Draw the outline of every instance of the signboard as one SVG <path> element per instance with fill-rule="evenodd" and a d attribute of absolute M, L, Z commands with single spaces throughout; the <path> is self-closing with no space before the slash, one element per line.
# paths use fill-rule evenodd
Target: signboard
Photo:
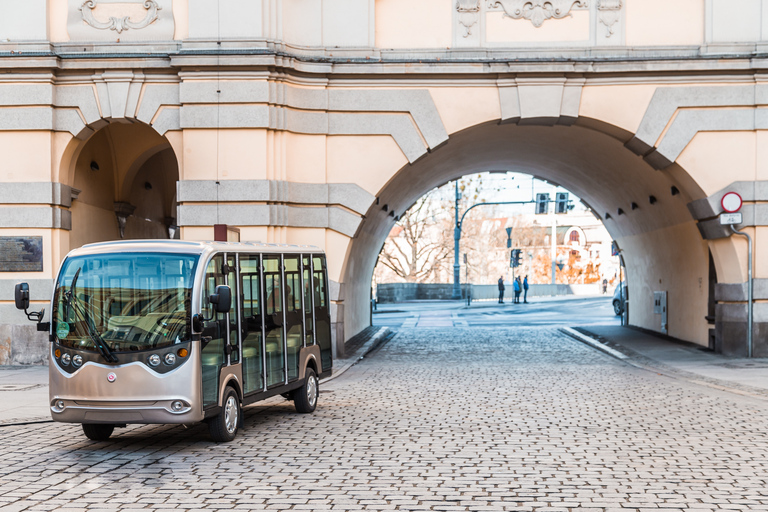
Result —
<path fill-rule="evenodd" d="M 720 221 L 721 225 L 727 225 L 742 224 L 742 213 L 724 213 L 720 215 Z"/>
<path fill-rule="evenodd" d="M 728 213 L 735 213 L 741 208 L 742 204 L 742 198 L 738 193 L 734 192 L 727 192 L 721 200 L 721 206 L 724 211 Z"/>
<path fill-rule="evenodd" d="M 33 237 L 0 237 L 0 272 L 43 272 L 42 236 L 35 236 Z"/>

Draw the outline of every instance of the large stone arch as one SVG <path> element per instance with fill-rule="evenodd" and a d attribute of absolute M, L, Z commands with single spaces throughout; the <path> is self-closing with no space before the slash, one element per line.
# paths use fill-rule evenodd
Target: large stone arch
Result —
<path fill-rule="evenodd" d="M 600 216 L 608 230 L 622 248 L 630 281 L 631 323 L 659 331 L 659 317 L 653 314 L 653 291 L 669 291 L 670 309 L 669 335 L 707 345 L 709 335 L 707 316 L 710 244 L 718 247 L 713 252 L 715 260 L 736 257 L 733 242 L 728 237 L 711 243 L 705 240 L 688 205 L 696 201 L 706 200 L 707 196 L 694 177 L 679 165 L 672 163 L 662 171 L 657 170 L 650 159 L 644 158 L 626 144 L 633 140 L 633 134 L 616 126 L 594 119 L 576 118 L 564 125 L 547 118 L 528 118 L 525 123 L 484 122 L 451 134 L 446 142 L 426 156 L 399 169 L 380 191 L 375 202 L 369 209 L 348 249 L 342 275 L 344 286 L 344 331 L 352 335 L 368 324 L 370 283 L 374 265 L 386 237 L 395 221 L 394 217 L 408 209 L 419 197 L 431 189 L 466 174 L 499 170 L 523 172 L 557 183 L 577 194 Z"/>

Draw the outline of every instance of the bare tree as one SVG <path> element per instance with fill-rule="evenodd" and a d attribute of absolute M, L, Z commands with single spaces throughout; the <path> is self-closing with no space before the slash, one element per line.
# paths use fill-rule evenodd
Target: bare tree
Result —
<path fill-rule="evenodd" d="M 445 237 L 438 226 L 445 224 L 444 213 L 439 202 L 435 200 L 436 191 L 432 191 L 418 200 L 402 217 L 386 242 L 380 256 L 379 262 L 407 282 L 426 282 L 437 274 L 441 265 L 445 264 L 450 248 L 445 242 Z"/>

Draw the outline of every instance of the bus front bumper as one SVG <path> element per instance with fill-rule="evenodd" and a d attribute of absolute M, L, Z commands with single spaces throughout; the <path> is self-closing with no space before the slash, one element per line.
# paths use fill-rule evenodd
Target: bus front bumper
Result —
<path fill-rule="evenodd" d="M 186 400 L 128 401 L 75 400 L 60 398 L 51 401 L 51 414 L 54 421 L 73 423 L 110 424 L 186 424 L 193 423 L 203 420 L 202 414 L 192 408 Z"/>

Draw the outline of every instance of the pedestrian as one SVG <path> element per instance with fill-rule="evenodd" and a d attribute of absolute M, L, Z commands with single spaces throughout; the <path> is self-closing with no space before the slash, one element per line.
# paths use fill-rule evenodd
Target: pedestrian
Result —
<path fill-rule="evenodd" d="M 528 277 L 526 274 L 523 281 L 524 299 L 524 303 L 527 303 L 527 295 L 529 288 Z"/>
<path fill-rule="evenodd" d="M 606 294 L 607 292 L 608 282 L 606 278 L 604 278 L 602 282 L 602 286 L 603 294 Z"/>
<path fill-rule="evenodd" d="M 498 281 L 499 297 L 498 303 L 503 304 L 503 299 L 505 287 L 503 280 L 503 276 L 501 276 Z"/>
<path fill-rule="evenodd" d="M 520 279 L 518 276 L 513 282 L 514 294 L 514 303 L 519 303 L 519 299 L 521 290 Z"/>

